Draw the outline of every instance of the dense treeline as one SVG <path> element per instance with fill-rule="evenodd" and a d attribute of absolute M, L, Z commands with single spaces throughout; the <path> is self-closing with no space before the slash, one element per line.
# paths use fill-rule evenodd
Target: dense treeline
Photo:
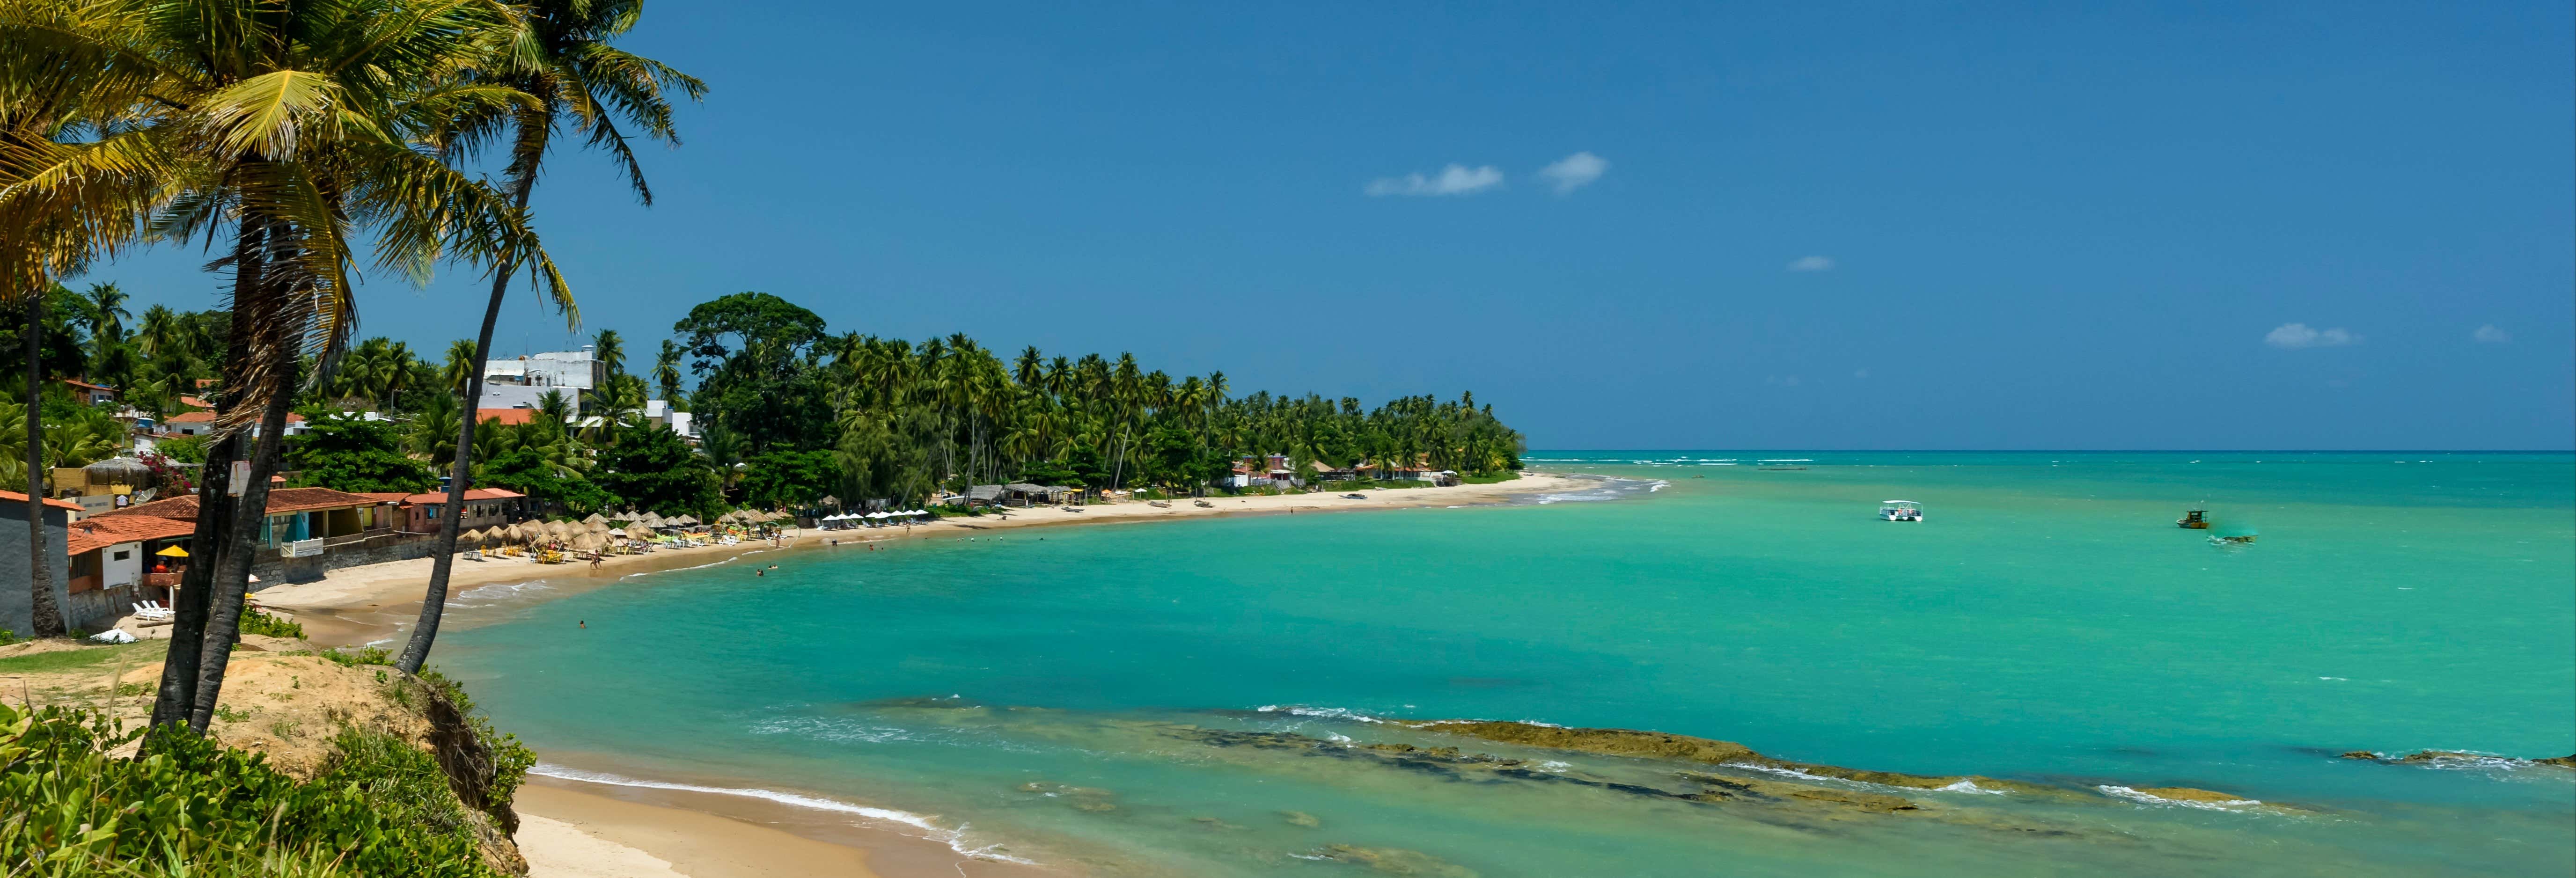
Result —
<path fill-rule="evenodd" d="M 1235 398 L 1223 372 L 1179 377 L 1144 369 L 1131 355 L 1048 356 L 1031 346 L 1007 361 L 962 334 L 913 342 L 849 333 L 831 335 L 820 316 L 771 294 L 741 293 L 699 305 L 673 327 L 700 387 L 691 399 L 703 428 L 703 454 L 722 473 L 752 473 L 790 469 L 833 473 L 833 480 L 728 479 L 729 499 L 757 505 L 808 502 L 825 494 L 911 503 L 940 488 L 1019 480 L 1092 489 L 1147 488 L 1190 492 L 1222 478 L 1244 457 L 1283 453 L 1303 472 L 1310 461 L 1334 465 L 1426 462 L 1435 468 L 1482 475 L 1517 468 L 1522 439 L 1467 395 L 1451 401 L 1412 396 L 1364 411 L 1357 398 L 1289 397 L 1262 392 Z"/>

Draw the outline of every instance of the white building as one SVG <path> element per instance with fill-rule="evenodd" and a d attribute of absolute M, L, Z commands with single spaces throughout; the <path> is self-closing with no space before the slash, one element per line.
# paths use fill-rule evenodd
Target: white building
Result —
<path fill-rule="evenodd" d="M 692 413 L 674 410 L 667 400 L 654 399 L 646 402 L 644 413 L 647 419 L 654 424 L 667 426 L 683 437 L 693 437 Z"/>
<path fill-rule="evenodd" d="M 486 387 L 501 385 L 565 389 L 570 397 L 574 391 L 595 389 L 606 382 L 606 364 L 596 359 L 593 346 L 585 345 L 578 351 L 547 352 L 521 356 L 515 359 L 486 361 L 484 377 Z"/>
<path fill-rule="evenodd" d="M 561 393 L 570 407 L 571 412 L 577 415 L 581 409 L 578 389 L 552 386 L 492 383 L 487 379 L 478 409 L 505 409 L 522 408 L 533 409 L 540 408 L 542 397 L 549 392 Z"/>

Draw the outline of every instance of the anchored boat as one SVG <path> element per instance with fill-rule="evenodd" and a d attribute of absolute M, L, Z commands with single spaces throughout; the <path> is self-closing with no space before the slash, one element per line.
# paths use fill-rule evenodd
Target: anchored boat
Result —
<path fill-rule="evenodd" d="M 1923 521 L 1923 514 L 1918 503 L 1904 500 L 1889 500 L 1884 502 L 1879 514 L 1880 519 L 1888 521 L 1919 522 Z"/>
<path fill-rule="evenodd" d="M 2190 509 L 2185 512 L 2183 518 L 2177 520 L 2177 525 L 2182 528 L 2189 529 L 2207 529 L 2211 526 L 2206 517 L 2206 509 Z"/>

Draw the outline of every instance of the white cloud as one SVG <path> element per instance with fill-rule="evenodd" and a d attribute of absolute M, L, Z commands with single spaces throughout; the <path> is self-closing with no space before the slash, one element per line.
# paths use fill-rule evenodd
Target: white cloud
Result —
<path fill-rule="evenodd" d="M 2303 323 L 2288 323 L 2275 328 L 2264 337 L 2265 343 L 2276 348 L 2285 349 L 2298 349 L 2349 345 L 2362 341 L 2361 336 L 2341 327 L 2320 330 L 2312 328 Z"/>
<path fill-rule="evenodd" d="M 2473 333 L 2472 338 L 2476 341 L 2482 343 L 2501 344 L 2510 342 L 2511 338 L 2510 334 L 2492 324 L 2480 325 Z"/>
<path fill-rule="evenodd" d="M 1365 188 L 1366 195 L 1375 196 L 1400 195 L 1411 196 L 1443 196 L 1471 194 L 1502 185 L 1504 173 L 1492 165 L 1470 168 L 1457 164 L 1449 164 L 1434 178 L 1417 173 L 1373 180 Z"/>
<path fill-rule="evenodd" d="M 1609 163 L 1604 159 L 1587 151 L 1583 151 L 1568 156 L 1539 170 L 1539 176 L 1549 181 L 1558 195 L 1564 195 L 1598 180 L 1607 170 Z"/>
<path fill-rule="evenodd" d="M 1810 272 L 1830 270 L 1836 266 L 1832 259 L 1822 256 L 1808 256 L 1796 260 L 1788 264 L 1787 270 L 1794 272 Z"/>

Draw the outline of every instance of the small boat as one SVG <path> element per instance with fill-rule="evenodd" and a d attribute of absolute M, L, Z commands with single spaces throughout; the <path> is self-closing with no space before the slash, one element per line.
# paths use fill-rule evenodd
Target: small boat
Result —
<path fill-rule="evenodd" d="M 1340 496 L 1344 499 L 1349 499 L 1362 500 L 1367 499 L 1366 495 L 1357 493 L 1347 493 Z"/>
<path fill-rule="evenodd" d="M 2228 544 L 2250 544 L 2256 541 L 2257 535 L 2224 535 L 2211 537 L 2212 541 Z"/>
<path fill-rule="evenodd" d="M 1885 500 L 1878 514 L 1882 520 L 1894 522 L 1921 522 L 1924 517 L 1919 504 L 1913 501 L 1899 500 Z"/>
<path fill-rule="evenodd" d="M 2206 517 L 2206 509 L 2190 509 L 2185 512 L 2183 518 L 2177 520 L 2178 527 L 2186 529 L 2208 529 L 2210 524 Z"/>
<path fill-rule="evenodd" d="M 1204 508 L 1212 508 L 1214 504 L 1204 499 L 1198 499 L 1193 501 L 1193 506 Z"/>

